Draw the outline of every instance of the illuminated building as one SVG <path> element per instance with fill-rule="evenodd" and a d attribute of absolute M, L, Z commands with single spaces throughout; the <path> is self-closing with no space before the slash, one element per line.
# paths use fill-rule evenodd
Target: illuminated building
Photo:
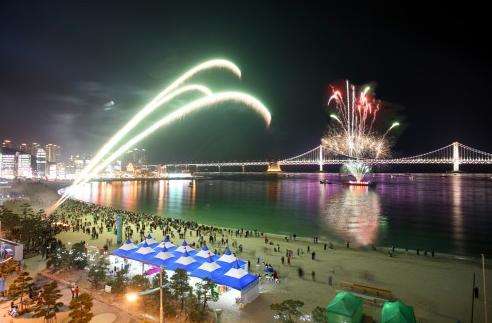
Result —
<path fill-rule="evenodd" d="M 36 174 L 38 178 L 42 178 L 46 176 L 46 152 L 43 148 L 38 148 L 36 154 Z"/>
<path fill-rule="evenodd" d="M 17 177 L 30 178 L 32 177 L 31 156 L 30 154 L 26 153 L 19 153 L 17 156 Z"/>
<path fill-rule="evenodd" d="M 2 148 L 5 148 L 12 149 L 13 146 L 11 145 L 13 145 L 11 140 L 7 139 L 4 139 L 2 142 Z"/>
<path fill-rule="evenodd" d="M 57 179 L 65 179 L 66 177 L 66 169 L 65 164 L 60 162 L 61 163 L 57 163 Z"/>
<path fill-rule="evenodd" d="M 146 164 L 147 160 L 146 151 L 145 149 L 135 148 L 126 152 L 125 160 L 124 160 L 126 165 L 132 162 L 133 166 Z"/>
<path fill-rule="evenodd" d="M 55 163 L 49 163 L 49 162 L 45 165 L 47 165 L 46 169 L 47 169 L 46 177 L 50 180 L 55 180 L 57 177 L 57 164 Z"/>
<path fill-rule="evenodd" d="M 45 146 L 46 154 L 46 158 L 47 162 L 51 163 L 55 163 L 61 161 L 60 159 L 61 157 L 61 147 L 55 144 L 48 144 Z"/>
<path fill-rule="evenodd" d="M 121 172 L 122 168 L 122 161 L 120 160 L 118 160 L 114 162 L 113 169 L 115 171 Z"/>
<path fill-rule="evenodd" d="M 27 143 L 21 143 L 19 146 L 18 150 L 22 153 L 27 153 L 29 152 L 29 148 Z"/>
<path fill-rule="evenodd" d="M 0 164 L 0 177 L 8 179 L 13 179 L 15 176 L 15 167 L 16 165 L 15 160 L 16 162 L 15 154 L 8 153 L 7 153 L 0 154 L 1 161 Z"/>
<path fill-rule="evenodd" d="M 30 154 L 35 157 L 37 155 L 37 151 L 40 147 L 39 143 L 33 142 L 30 147 Z"/>

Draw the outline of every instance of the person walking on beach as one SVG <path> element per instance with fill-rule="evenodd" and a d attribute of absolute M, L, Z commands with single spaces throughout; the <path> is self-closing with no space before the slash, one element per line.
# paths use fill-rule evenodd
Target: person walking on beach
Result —
<path fill-rule="evenodd" d="M 72 300 L 75 296 L 75 289 L 73 285 L 73 283 L 70 288 L 71 294 L 71 295 Z"/>
<path fill-rule="evenodd" d="M 312 255 L 312 260 L 315 260 L 315 256 L 316 254 L 313 250 Z"/>
<path fill-rule="evenodd" d="M 315 271 L 312 271 L 311 274 L 312 280 L 315 281 Z"/>
<path fill-rule="evenodd" d="M 324 243 L 324 248 L 325 252 L 327 249 L 327 245 L 328 244 Z"/>
<path fill-rule="evenodd" d="M 329 286 L 333 286 L 333 279 L 331 275 L 330 275 L 328 279 L 328 282 Z"/>
<path fill-rule="evenodd" d="M 283 255 L 281 258 L 281 262 L 283 266 L 284 265 L 285 259 Z"/>
<path fill-rule="evenodd" d="M 300 266 L 298 269 L 298 274 L 301 279 L 303 278 L 304 274 L 304 272 L 302 268 Z"/>

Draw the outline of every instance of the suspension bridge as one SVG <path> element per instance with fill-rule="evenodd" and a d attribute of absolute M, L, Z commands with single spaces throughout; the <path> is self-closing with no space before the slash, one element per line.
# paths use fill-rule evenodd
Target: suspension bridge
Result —
<path fill-rule="evenodd" d="M 450 164 L 455 172 L 459 171 L 460 165 L 483 165 L 492 164 L 492 154 L 465 145 L 458 142 L 454 142 L 448 145 L 426 153 L 407 157 L 380 159 L 357 159 L 341 155 L 329 150 L 321 145 L 314 148 L 301 154 L 274 162 L 268 161 L 241 161 L 219 162 L 189 162 L 183 163 L 167 164 L 166 167 L 183 168 L 187 169 L 191 167 L 196 169 L 203 168 L 217 167 L 219 171 L 224 167 L 242 167 L 244 172 L 246 166 L 264 166 L 268 167 L 268 171 L 281 171 L 281 166 L 298 165 L 296 166 L 311 165 L 319 166 L 319 170 L 323 171 L 323 165 L 340 165 L 354 160 L 370 165 L 398 165 L 413 164 L 417 165 L 436 164 Z"/>

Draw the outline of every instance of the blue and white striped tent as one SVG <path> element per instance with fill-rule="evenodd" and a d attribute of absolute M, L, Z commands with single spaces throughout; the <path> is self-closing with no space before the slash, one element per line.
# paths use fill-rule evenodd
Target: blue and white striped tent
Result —
<path fill-rule="evenodd" d="M 222 267 L 218 264 L 212 260 L 212 257 L 210 257 L 198 267 L 190 273 L 190 277 L 191 276 L 203 279 L 208 279 L 212 280 L 213 278 L 213 274 L 217 271 L 222 270 Z"/>
<path fill-rule="evenodd" d="M 219 257 L 215 255 L 212 251 L 211 252 L 205 243 L 200 250 L 195 255 L 194 253 L 194 257 L 198 259 L 201 258 L 200 260 L 203 261 L 203 259 L 209 260 L 207 259 L 212 258 L 213 261 L 217 260 Z"/>
<path fill-rule="evenodd" d="M 241 291 L 242 290 L 247 288 L 258 280 L 258 277 L 249 273 L 244 268 L 243 269 L 237 261 L 229 269 L 214 273 L 212 276 L 212 280 L 216 283 L 221 285 L 225 285 Z"/>
<path fill-rule="evenodd" d="M 249 273 L 243 267 L 246 262 L 235 257 L 227 247 L 222 256 L 210 255 L 206 258 L 198 256 L 198 253 L 191 248 L 191 252 L 196 253 L 195 257 L 187 251 L 188 244 L 185 240 L 182 246 L 184 250 L 181 252 L 171 249 L 166 248 L 162 243 L 153 247 L 145 241 L 137 246 L 128 239 L 123 246 L 113 251 L 113 255 L 119 256 L 173 271 L 180 269 L 185 270 L 190 276 L 202 279 L 209 279 L 218 284 L 227 286 L 240 291 L 246 291 L 258 281 L 258 277 Z M 212 254 L 205 245 L 199 252 Z"/>
<path fill-rule="evenodd" d="M 129 238 L 123 245 L 113 251 L 112 253 L 117 256 L 127 258 L 129 254 L 130 254 L 137 249 L 137 247 Z"/>
<path fill-rule="evenodd" d="M 190 247 L 186 240 L 183 240 L 182 245 L 175 249 L 174 252 L 177 253 L 183 254 L 187 253 L 188 254 L 192 254 L 196 253 L 194 248 Z"/>
<path fill-rule="evenodd" d="M 145 237 L 145 241 L 149 246 L 153 247 L 157 245 L 158 243 L 152 236 L 150 232 L 146 238 Z"/>
<path fill-rule="evenodd" d="M 176 247 L 170 240 L 170 239 L 169 235 L 166 235 L 166 236 L 161 242 L 159 245 L 160 247 L 164 246 L 168 249 L 173 249 L 173 251 Z"/>
<path fill-rule="evenodd" d="M 190 272 L 199 266 L 201 264 L 195 258 L 190 255 L 189 255 L 187 251 L 185 251 L 183 255 L 182 255 L 173 262 L 169 264 L 166 268 L 166 269 L 176 271 L 174 270 L 181 269 Z"/>
<path fill-rule="evenodd" d="M 139 261 L 148 263 L 151 257 L 154 250 L 145 240 L 144 243 L 140 245 L 138 249 L 134 250 L 132 253 L 128 254 L 127 258 L 128 258 Z"/>
<path fill-rule="evenodd" d="M 230 250 L 227 246 L 224 253 L 224 254 L 217 259 L 216 262 L 222 267 L 226 268 L 230 268 L 231 267 L 233 263 L 237 262 L 241 267 L 245 265 L 246 262 L 237 258 Z"/>
<path fill-rule="evenodd" d="M 148 259 L 148 263 L 152 264 L 152 265 L 165 268 L 169 267 L 173 262 L 177 260 L 177 258 L 173 253 L 164 248 L 163 248 L 155 254 L 152 254 L 151 258 Z"/>

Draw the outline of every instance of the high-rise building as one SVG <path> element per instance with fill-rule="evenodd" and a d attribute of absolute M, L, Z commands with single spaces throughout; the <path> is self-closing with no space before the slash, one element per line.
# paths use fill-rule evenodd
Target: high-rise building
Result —
<path fill-rule="evenodd" d="M 57 164 L 57 179 L 66 179 L 66 168 L 64 163 L 60 162 L 58 163 Z"/>
<path fill-rule="evenodd" d="M 30 154 L 26 153 L 18 153 L 17 156 L 17 177 L 30 178 L 32 177 L 31 156 Z"/>
<path fill-rule="evenodd" d="M 57 178 L 57 164 L 55 163 L 49 163 L 49 162 L 45 165 L 47 165 L 46 170 L 47 170 L 46 175 L 46 176 L 49 180 L 53 180 Z"/>
<path fill-rule="evenodd" d="M 1 153 L 0 156 L 1 160 L 0 165 L 0 177 L 4 178 L 11 179 L 15 178 L 16 161 L 15 154 L 11 153 Z"/>
<path fill-rule="evenodd" d="M 36 153 L 36 176 L 39 178 L 44 178 L 46 175 L 46 151 L 39 147 Z"/>
<path fill-rule="evenodd" d="M 28 153 L 29 151 L 29 147 L 27 143 L 21 143 L 18 148 L 19 152 L 24 153 Z"/>
<path fill-rule="evenodd" d="M 13 144 L 11 140 L 9 139 L 4 139 L 2 142 L 2 148 L 6 148 L 11 149 L 13 148 Z"/>
<path fill-rule="evenodd" d="M 142 166 L 140 165 L 145 165 L 147 161 L 146 150 L 144 149 L 138 148 L 134 148 L 134 149 L 127 151 L 125 158 L 125 165 L 132 163 L 135 167 L 135 165 Z"/>
<path fill-rule="evenodd" d="M 34 157 L 36 157 L 37 153 L 37 151 L 40 147 L 40 144 L 39 144 L 35 142 L 33 142 L 30 147 L 30 154 Z"/>
<path fill-rule="evenodd" d="M 55 144 L 48 144 L 45 146 L 46 154 L 46 158 L 47 162 L 54 163 L 61 161 L 60 159 L 61 155 L 61 147 Z"/>

